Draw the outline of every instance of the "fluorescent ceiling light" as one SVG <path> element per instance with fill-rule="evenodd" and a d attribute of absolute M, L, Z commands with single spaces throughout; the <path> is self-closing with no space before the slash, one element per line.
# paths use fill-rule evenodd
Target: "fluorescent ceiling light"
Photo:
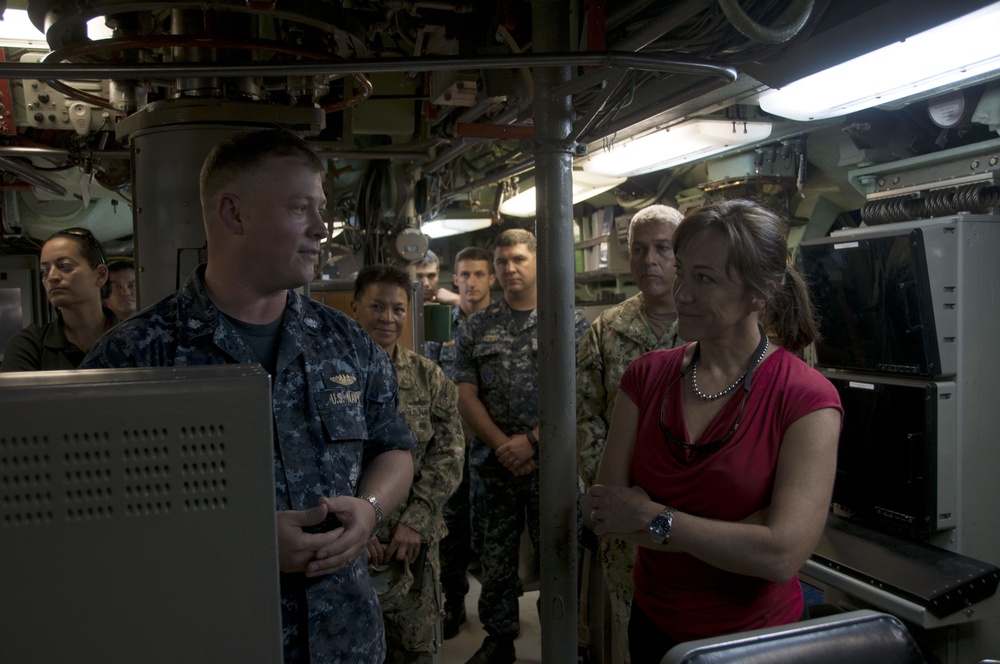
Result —
<path fill-rule="evenodd" d="M 26 10 L 20 9 L 7 8 L 2 13 L 2 20 L 0 20 L 0 46 L 50 50 L 44 34 L 31 23 Z M 93 40 L 109 38 L 114 34 L 106 25 L 104 17 L 97 17 L 88 21 L 87 26 L 88 37 Z"/>
<path fill-rule="evenodd" d="M 790 119 L 804 121 L 834 117 L 893 101 L 1000 69 L 1000 2 L 989 6 L 921 33 L 794 82 L 782 88 L 763 93 L 759 99 L 760 106 L 766 112 Z"/>
<path fill-rule="evenodd" d="M 580 164 L 585 171 L 610 176 L 631 176 L 663 169 L 710 156 L 738 146 L 767 139 L 771 132 L 771 122 L 735 122 L 727 120 L 695 120 L 622 141 L 596 151 L 586 157 Z"/>
<path fill-rule="evenodd" d="M 440 238 L 483 229 L 489 227 L 492 223 L 492 215 L 488 213 L 480 215 L 473 213 L 457 213 L 452 217 L 444 216 L 424 223 L 421 228 L 422 232 L 432 238 Z"/>
<path fill-rule="evenodd" d="M 589 199 L 611 189 L 625 181 L 626 177 L 611 177 L 579 170 L 573 170 L 572 175 L 572 204 L 576 204 Z M 531 217 L 535 215 L 536 209 L 536 187 L 531 187 L 511 198 L 503 201 L 500 206 L 499 211 L 503 214 L 516 217 Z"/>
<path fill-rule="evenodd" d="M 0 22 L 0 46 L 44 49 L 49 50 L 44 34 L 37 29 L 30 21 L 26 10 L 9 8 L 4 10 Z"/>

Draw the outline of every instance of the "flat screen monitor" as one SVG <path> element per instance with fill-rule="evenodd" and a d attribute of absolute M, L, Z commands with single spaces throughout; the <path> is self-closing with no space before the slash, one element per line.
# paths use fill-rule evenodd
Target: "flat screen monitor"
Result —
<path fill-rule="evenodd" d="M 876 528 L 911 533 L 928 533 L 956 526 L 957 442 L 957 399 L 955 383 L 897 379 L 867 375 L 825 372 L 838 391 L 845 412 L 839 445 L 833 503 L 856 519 Z"/>
<path fill-rule="evenodd" d="M 271 403 L 268 374 L 257 366 L 232 366 L 39 372 L 0 374 L 0 538 L 3 564 L 0 570 L 0 662 L 281 663 L 282 655 L 279 579 L 275 526 Z"/>
<path fill-rule="evenodd" d="M 927 266 L 923 229 L 904 229 L 895 235 L 873 237 L 860 235 L 846 238 L 827 238 L 820 242 L 802 244 L 801 249 L 805 274 L 820 323 L 821 340 L 815 345 L 819 364 L 827 367 L 925 377 L 939 376 L 943 373 Z"/>

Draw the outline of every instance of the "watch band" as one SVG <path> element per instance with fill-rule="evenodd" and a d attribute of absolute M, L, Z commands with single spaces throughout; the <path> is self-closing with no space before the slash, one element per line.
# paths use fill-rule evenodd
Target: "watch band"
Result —
<path fill-rule="evenodd" d="M 376 534 L 383 520 L 383 513 L 379 501 L 374 497 L 368 494 L 362 494 L 358 497 L 365 500 L 371 504 L 375 512 L 376 518 L 376 522 L 369 537 L 374 537 Z"/>
<path fill-rule="evenodd" d="M 539 442 L 533 431 L 533 429 L 529 429 L 525 434 L 528 440 L 533 447 L 537 448 L 539 443 Z"/>
<path fill-rule="evenodd" d="M 676 511 L 674 508 L 667 506 L 650 522 L 649 529 L 651 538 L 654 543 L 664 545 L 669 544 L 669 539 L 672 528 L 673 517 Z"/>

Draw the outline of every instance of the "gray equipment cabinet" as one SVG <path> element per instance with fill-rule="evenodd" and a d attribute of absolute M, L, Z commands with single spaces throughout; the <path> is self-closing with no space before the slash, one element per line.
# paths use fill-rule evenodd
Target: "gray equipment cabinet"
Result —
<path fill-rule="evenodd" d="M 238 662 L 281 663 L 282 651 L 272 447 L 270 377 L 258 366 L 228 366 L 13 373 L 0 375 L 0 535 L 3 563 L 0 567 L 0 662 Z"/>

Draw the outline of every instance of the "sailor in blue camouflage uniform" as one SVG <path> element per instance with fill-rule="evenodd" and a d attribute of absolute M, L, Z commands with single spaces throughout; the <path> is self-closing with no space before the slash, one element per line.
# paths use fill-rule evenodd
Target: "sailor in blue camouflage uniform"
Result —
<path fill-rule="evenodd" d="M 386 653 L 379 603 L 367 572 L 364 547 L 385 513 L 393 511 L 406 496 L 414 473 L 409 449 L 415 441 L 397 405 L 397 381 L 389 358 L 352 319 L 291 290 L 311 281 L 321 239 L 326 238 L 322 164 L 303 140 L 284 129 L 234 134 L 212 150 L 201 171 L 201 197 L 208 244 L 208 261 L 191 275 L 182 289 L 113 329 L 91 350 L 82 368 L 258 363 L 272 374 L 276 513 L 281 589 L 285 664 L 381 663 Z"/>
<path fill-rule="evenodd" d="M 482 463 L 493 452 L 484 446 L 477 447 L 475 459 L 471 453 L 472 430 L 463 422 L 463 431 L 466 443 L 466 459 L 461 483 L 444 507 L 444 517 L 448 532 L 440 545 L 442 591 L 445 599 L 443 625 L 443 639 L 449 639 L 456 636 L 467 619 L 465 598 L 469 591 L 468 570 L 483 535 L 480 516 L 482 509 L 482 483 L 473 467 Z M 434 359 L 450 379 L 454 379 L 456 344 L 460 329 L 470 315 L 490 305 L 490 290 L 496 280 L 491 269 L 492 255 L 487 249 L 471 246 L 459 251 L 456 256 L 453 283 L 458 289 L 459 304 L 452 309 L 452 338 L 448 342 L 433 344 L 427 341 L 425 348 L 427 357 Z"/>
<path fill-rule="evenodd" d="M 390 265 L 369 265 L 361 269 L 356 279 L 352 313 L 361 326 L 392 359 L 399 381 L 399 404 L 418 442 L 412 450 L 415 476 L 408 500 L 387 517 L 367 546 L 369 567 L 381 603 L 386 633 L 388 664 L 431 664 L 440 646 L 439 624 L 441 613 L 439 594 L 440 567 L 438 545 L 446 530 L 441 510 L 461 479 L 465 450 L 457 405 L 457 389 L 436 364 L 399 344 L 410 307 L 410 278 L 406 272 Z"/>
<path fill-rule="evenodd" d="M 513 642 L 519 632 L 518 597 L 520 590 L 518 571 L 520 536 L 527 519 L 529 536 L 535 548 L 539 550 L 539 516 L 538 473 L 536 463 L 538 424 L 536 248 L 534 235 L 520 228 L 501 232 L 494 245 L 494 269 L 504 291 L 504 297 L 468 319 L 458 338 L 455 379 L 458 384 L 460 412 L 474 432 L 473 448 L 488 447 L 492 452 L 477 468 L 485 490 L 484 541 L 480 556 L 484 574 L 478 612 L 488 634 L 481 648 L 467 661 L 471 664 L 510 664 L 517 659 Z M 576 312 L 575 336 L 578 341 L 589 326 L 585 316 Z"/>

